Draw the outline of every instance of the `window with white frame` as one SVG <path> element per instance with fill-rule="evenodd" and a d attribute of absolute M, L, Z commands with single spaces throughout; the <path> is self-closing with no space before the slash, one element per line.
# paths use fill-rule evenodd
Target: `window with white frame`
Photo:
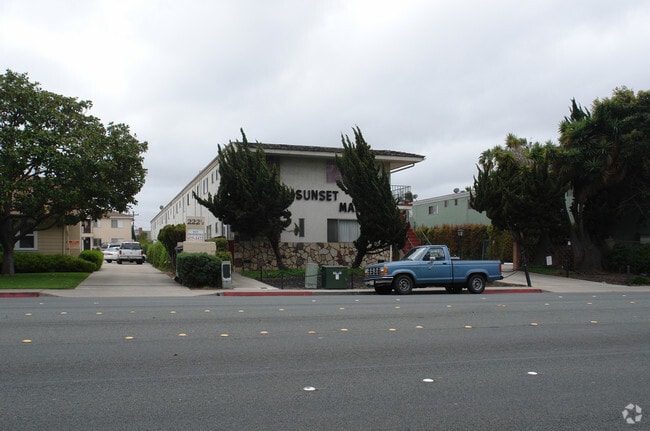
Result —
<path fill-rule="evenodd" d="M 37 232 L 33 232 L 28 234 L 22 238 L 17 242 L 16 241 L 15 250 L 37 250 Z"/>
<path fill-rule="evenodd" d="M 360 224 L 355 220 L 349 220 L 327 219 L 327 242 L 352 242 L 359 238 L 360 232 Z"/>
<path fill-rule="evenodd" d="M 438 205 L 436 204 L 437 205 L 432 205 L 428 207 L 428 214 L 430 215 L 434 215 L 438 214 Z"/>
<path fill-rule="evenodd" d="M 120 219 L 111 219 L 111 228 L 123 228 L 124 226 L 124 220 Z"/>

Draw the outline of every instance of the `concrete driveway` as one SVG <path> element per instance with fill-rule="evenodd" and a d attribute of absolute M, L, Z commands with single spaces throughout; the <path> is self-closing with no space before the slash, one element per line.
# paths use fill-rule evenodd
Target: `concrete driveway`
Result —
<path fill-rule="evenodd" d="M 69 290 L 59 290 L 55 292 L 48 292 L 54 295 L 62 297 L 150 297 L 193 296 L 214 294 L 214 291 L 187 288 L 174 281 L 171 277 L 147 263 L 139 265 L 134 263 L 124 263 L 120 265 L 113 263 L 104 263 L 100 270 L 93 273 L 75 289 Z"/>

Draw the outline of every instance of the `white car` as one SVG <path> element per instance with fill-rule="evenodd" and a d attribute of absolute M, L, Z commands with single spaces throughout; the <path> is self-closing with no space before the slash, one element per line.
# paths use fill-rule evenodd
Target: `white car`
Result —
<path fill-rule="evenodd" d="M 111 246 L 104 250 L 103 249 L 104 258 L 106 262 L 111 263 L 113 261 L 117 261 L 118 257 L 119 250 L 119 246 Z"/>

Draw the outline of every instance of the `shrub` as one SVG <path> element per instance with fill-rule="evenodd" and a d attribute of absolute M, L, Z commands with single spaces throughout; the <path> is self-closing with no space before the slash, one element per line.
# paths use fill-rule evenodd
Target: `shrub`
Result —
<path fill-rule="evenodd" d="M 171 259 L 167 251 L 162 243 L 159 241 L 154 243 L 148 243 L 144 245 L 144 250 L 147 257 L 147 261 L 155 267 L 160 270 L 164 271 L 168 271 L 172 270 L 172 264 Z"/>
<path fill-rule="evenodd" d="M 215 243 L 217 252 L 228 252 L 229 248 L 228 247 L 228 241 L 226 238 L 220 237 L 216 237 L 218 238 L 213 238 L 207 241 L 213 242 Z"/>
<path fill-rule="evenodd" d="M 104 260 L 104 256 L 101 251 L 93 250 L 85 250 L 80 253 L 79 258 L 90 262 L 95 265 L 95 270 L 99 270 L 102 265 Z"/>
<path fill-rule="evenodd" d="M 233 262 L 232 254 L 228 251 L 220 251 L 218 249 L 215 255 L 221 262 L 226 261 L 230 261 L 232 264 Z"/>
<path fill-rule="evenodd" d="M 645 273 L 650 272 L 650 244 L 627 244 L 618 242 L 614 244 L 607 254 L 605 261 L 605 267 L 612 271 L 622 272 L 626 270 L 627 265 L 630 265 L 632 273 Z"/>
<path fill-rule="evenodd" d="M 157 240 L 163 245 L 166 250 L 168 255 L 172 258 L 170 261 L 172 266 L 175 266 L 176 249 L 178 243 L 185 241 L 186 232 L 186 228 L 185 224 L 178 224 L 176 225 L 167 225 L 162 228 L 158 234 Z"/>
<path fill-rule="evenodd" d="M 82 259 L 67 255 L 47 255 L 36 253 L 14 253 L 14 266 L 16 273 L 33 273 L 56 272 L 94 272 L 96 269 L 96 264 L 87 260 Z"/>
<path fill-rule="evenodd" d="M 631 248 L 622 243 L 617 242 L 608 251 L 605 260 L 605 265 L 606 269 L 619 272 L 624 271 L 625 267 L 630 263 L 631 252 Z"/>
<path fill-rule="evenodd" d="M 632 265 L 636 273 L 646 273 L 650 272 L 650 244 L 641 244 L 634 248 L 632 256 Z"/>
<path fill-rule="evenodd" d="M 185 286 L 192 287 L 220 287 L 221 279 L 221 262 L 216 256 L 212 256 L 206 253 L 178 253 L 176 260 L 176 270 L 181 283 Z"/>

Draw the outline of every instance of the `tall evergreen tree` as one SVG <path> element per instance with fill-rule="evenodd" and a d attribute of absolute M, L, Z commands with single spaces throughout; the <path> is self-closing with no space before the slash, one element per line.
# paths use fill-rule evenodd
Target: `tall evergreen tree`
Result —
<path fill-rule="evenodd" d="M 564 196 L 567 189 L 566 184 L 553 172 L 552 167 L 557 157 L 558 147 L 548 142 L 544 145 L 537 142 L 531 143 L 510 133 L 506 138 L 505 147 L 497 146 L 493 149 L 484 151 L 479 159 L 478 174 L 470 191 L 470 204 L 476 211 L 485 211 L 494 226 L 500 229 L 508 230 L 523 252 L 544 256 L 552 253 L 552 244 L 563 242 L 568 234 L 568 221 Z M 543 253 L 534 253 L 539 247 Z"/>
<path fill-rule="evenodd" d="M 268 164 L 262 147 L 258 146 L 253 152 L 242 129 L 242 142 L 231 142 L 223 148 L 218 147 L 218 155 L 220 182 L 217 194 L 213 196 L 209 194 L 207 199 L 203 199 L 193 193 L 196 200 L 220 220 L 229 225 L 234 231 L 253 237 L 263 237 L 268 240 L 274 253 L 278 268 L 284 269 L 285 267 L 279 247 L 281 234 L 291 223 L 291 213 L 288 209 L 295 199 L 294 189 L 280 182 L 277 168 Z"/>
<path fill-rule="evenodd" d="M 336 156 L 336 163 L 341 175 L 341 179 L 337 181 L 337 185 L 352 198 L 352 201 L 360 227 L 360 235 L 354 242 L 357 252 L 352 266 L 356 268 L 360 266 L 365 255 L 381 252 L 392 246 L 400 248 L 405 244 L 408 225 L 401 216 L 397 203 L 397 199 L 393 196 L 390 185 L 390 175 L 385 166 L 376 163 L 374 153 L 369 145 L 364 139 L 360 130 L 357 126 L 354 130 L 355 144 L 352 143 L 347 135 L 342 136 L 343 152 L 341 157 Z"/>
<path fill-rule="evenodd" d="M 636 94 L 631 90 L 624 87 L 615 89 L 611 98 L 594 101 L 591 112 L 572 100 L 570 114 L 560 125 L 560 143 L 563 151 L 558 162 L 559 171 L 571 185 L 574 199 L 571 209 L 575 222 L 575 228 L 572 237 L 576 263 L 583 269 L 600 269 L 602 265 L 602 252 L 605 240 L 622 217 L 628 217 L 627 222 L 647 222 L 650 217 L 650 91 L 641 91 Z"/>

